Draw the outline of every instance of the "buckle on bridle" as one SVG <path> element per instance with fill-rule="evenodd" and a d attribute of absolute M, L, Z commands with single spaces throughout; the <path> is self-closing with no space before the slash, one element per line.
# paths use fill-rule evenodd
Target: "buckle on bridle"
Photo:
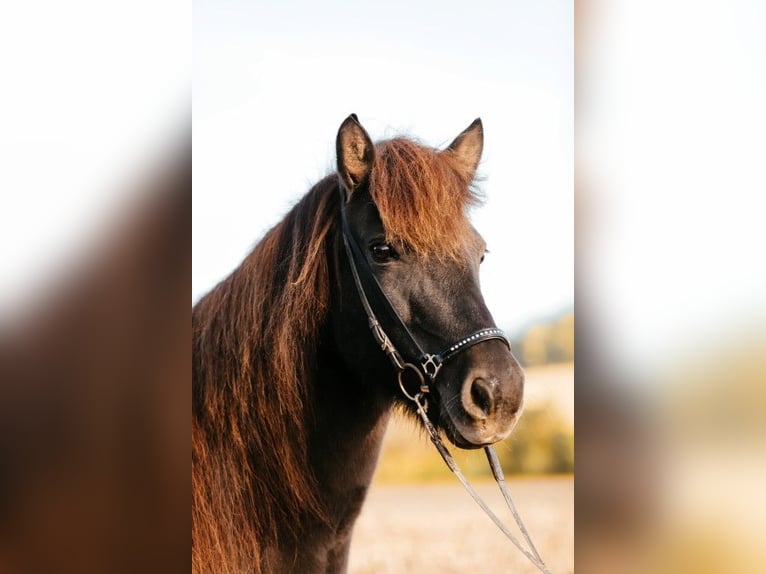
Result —
<path fill-rule="evenodd" d="M 425 354 L 421 359 L 421 366 L 425 374 L 432 380 L 434 380 L 440 369 L 443 363 L 442 359 L 440 355 Z"/>

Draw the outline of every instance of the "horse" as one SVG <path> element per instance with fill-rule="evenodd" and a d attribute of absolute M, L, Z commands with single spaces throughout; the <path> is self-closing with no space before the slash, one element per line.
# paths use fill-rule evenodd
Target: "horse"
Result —
<path fill-rule="evenodd" d="M 316 183 L 260 241 L 233 272 L 196 303 L 192 311 L 192 569 L 196 574 L 255 572 L 345 573 L 353 528 L 371 482 L 390 415 L 396 407 L 414 415 L 419 405 L 405 397 L 427 390 L 427 419 L 458 448 L 479 448 L 507 438 L 519 417 L 523 401 L 524 374 L 487 308 L 479 288 L 479 268 L 487 247 L 468 219 L 468 210 L 482 199 L 474 180 L 483 148 L 483 125 L 478 118 L 442 151 L 402 136 L 374 143 L 354 113 L 341 124 L 336 137 L 337 170 Z M 445 349 L 445 354 L 427 354 L 421 369 L 411 357 L 414 348 Z"/>

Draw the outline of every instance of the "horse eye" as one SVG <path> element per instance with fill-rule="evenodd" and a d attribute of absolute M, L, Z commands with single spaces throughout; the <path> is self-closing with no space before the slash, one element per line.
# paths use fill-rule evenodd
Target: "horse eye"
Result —
<path fill-rule="evenodd" d="M 372 256 L 375 261 L 381 263 L 389 261 L 393 259 L 399 259 L 399 254 L 395 251 L 393 247 L 385 243 L 380 243 L 378 244 L 374 244 L 371 248 Z"/>
<path fill-rule="evenodd" d="M 485 259 L 486 254 L 490 251 L 489 250 L 485 250 L 482 254 L 480 259 L 480 263 L 483 263 Z"/>

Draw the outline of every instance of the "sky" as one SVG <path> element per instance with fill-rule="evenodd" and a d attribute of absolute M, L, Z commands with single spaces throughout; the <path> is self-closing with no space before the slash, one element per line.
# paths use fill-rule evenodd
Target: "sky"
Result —
<path fill-rule="evenodd" d="M 617 361 L 633 372 L 707 348 L 766 325 L 766 226 L 764 222 L 766 187 L 766 105 L 766 3 L 741 0 L 719 3 L 701 3 L 684 0 L 640 2 L 602 0 L 591 3 L 586 25 L 579 31 L 577 95 L 577 247 L 578 307 L 587 311 L 598 332 L 600 353 L 614 354 Z"/>
<path fill-rule="evenodd" d="M 484 156 L 479 168 L 486 204 L 472 213 L 473 224 L 486 239 L 490 252 L 481 271 L 484 295 L 498 325 L 512 331 L 524 323 L 573 305 L 573 4 L 563 1 L 450 3 L 436 2 L 224 2 L 199 0 L 194 3 L 193 126 L 194 141 L 193 268 L 193 302 L 231 272 L 257 242 L 317 180 L 333 170 L 335 138 L 339 124 L 354 112 L 374 140 L 401 134 L 413 136 L 429 146 L 444 147 L 477 117 L 481 117 L 485 128 Z"/>
<path fill-rule="evenodd" d="M 561 1 L 444 3 L 430 2 L 258 2 L 197 0 L 192 7 L 187 0 L 139 0 L 126 4 L 73 0 L 69 2 L 4 3 L 0 17 L 0 66 L 3 84 L 0 118 L 0 316 L 16 309 L 68 263 L 66 255 L 96 244 L 94 232 L 107 223 L 136 178 L 136 170 L 188 127 L 190 86 L 193 90 L 194 189 L 192 301 L 233 270 L 256 242 L 315 181 L 333 169 L 334 138 L 341 121 L 354 111 L 375 139 L 406 132 L 431 145 L 446 145 L 478 115 L 486 130 L 485 155 L 480 167 L 487 204 L 472 215 L 491 250 L 481 273 L 485 296 L 498 324 L 509 330 L 573 303 L 573 20 L 571 3 Z M 588 3 L 588 18 L 578 19 L 577 138 L 577 238 L 578 300 L 606 346 L 633 368 L 722 332 L 728 325 L 766 323 L 766 268 L 763 264 L 766 134 L 766 48 L 763 31 L 766 5 L 745 0 L 702 4 L 684 0 L 635 2 L 602 0 Z"/>

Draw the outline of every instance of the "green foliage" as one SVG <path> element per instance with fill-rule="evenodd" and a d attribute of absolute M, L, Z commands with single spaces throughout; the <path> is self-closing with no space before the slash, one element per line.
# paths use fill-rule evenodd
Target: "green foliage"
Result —
<path fill-rule="evenodd" d="M 506 474 L 551 474 L 572 473 L 574 469 L 574 433 L 551 407 L 526 408 L 516 428 L 508 439 L 494 445 Z M 415 430 L 411 422 L 396 417 L 391 424 L 376 475 L 376 481 L 388 483 L 402 483 L 452 480 L 453 476 L 422 431 Z M 471 478 L 491 478 L 491 473 L 483 450 L 463 450 L 447 445 L 465 474 Z"/>
<path fill-rule="evenodd" d="M 565 426 L 554 410 L 548 407 L 525 410 L 517 427 L 509 438 L 497 445 L 496 449 L 505 470 L 510 473 L 528 474 L 570 473 L 574 471 L 574 432 Z"/>
<path fill-rule="evenodd" d="M 574 360 L 574 313 L 568 313 L 550 322 L 535 324 L 516 337 L 513 343 L 514 353 L 524 366 L 532 366 L 553 363 L 568 362 Z"/>

